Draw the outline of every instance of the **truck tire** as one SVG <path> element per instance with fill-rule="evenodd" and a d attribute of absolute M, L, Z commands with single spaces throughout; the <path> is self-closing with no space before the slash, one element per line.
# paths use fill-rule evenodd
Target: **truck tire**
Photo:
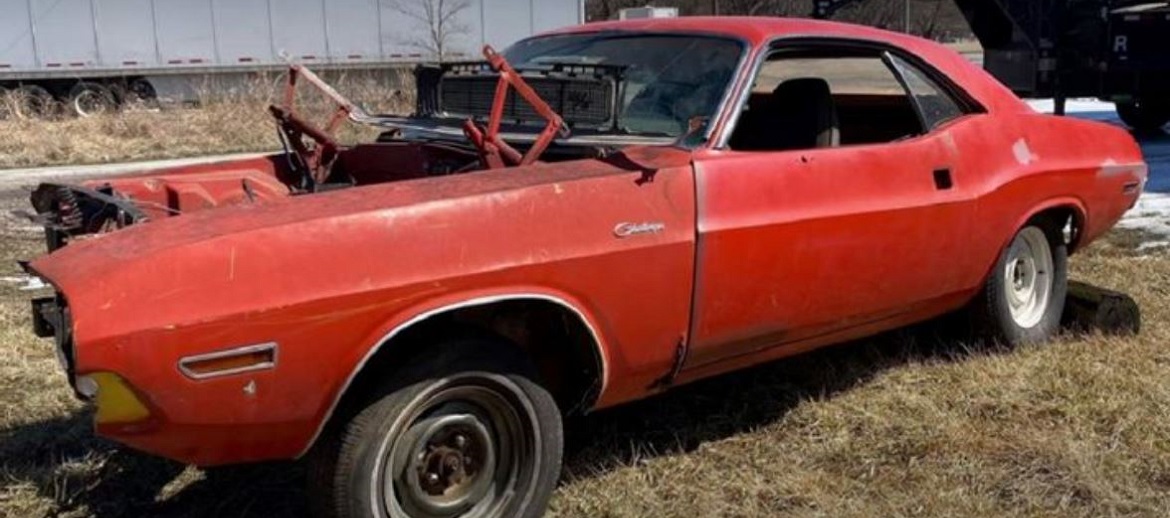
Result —
<path fill-rule="evenodd" d="M 20 86 L 11 93 L 12 111 L 16 118 L 28 120 L 50 118 L 57 112 L 57 103 L 49 91 L 39 85 L 28 84 Z"/>
<path fill-rule="evenodd" d="M 134 78 L 130 80 L 111 84 L 110 88 L 119 103 L 119 109 L 124 110 L 155 110 L 159 108 L 157 94 L 152 84 L 145 78 Z"/>
<path fill-rule="evenodd" d="M 1049 220 L 1035 220 L 1019 230 L 1010 243 L 1003 249 L 982 290 L 972 304 L 975 328 L 990 340 L 1004 345 L 1015 346 L 1046 341 L 1053 337 L 1059 329 L 1067 292 L 1067 248 L 1061 227 Z"/>
<path fill-rule="evenodd" d="M 537 383 L 533 363 L 514 347 L 490 340 L 463 340 L 442 346 L 439 351 L 394 373 L 352 419 L 315 448 L 309 460 L 310 502 L 318 516 L 345 518 L 514 517 L 535 518 L 543 514 L 560 474 L 563 446 L 561 415 L 550 393 Z"/>
<path fill-rule="evenodd" d="M 84 81 L 80 81 L 71 88 L 68 99 L 68 108 L 71 114 L 81 117 L 88 117 L 116 111 L 119 103 L 113 92 L 107 87 L 102 84 Z"/>
<path fill-rule="evenodd" d="M 1170 102 L 1155 102 L 1138 100 L 1133 102 L 1115 103 L 1118 113 L 1123 122 L 1136 131 L 1143 133 L 1151 133 L 1159 131 L 1170 121 Z"/>

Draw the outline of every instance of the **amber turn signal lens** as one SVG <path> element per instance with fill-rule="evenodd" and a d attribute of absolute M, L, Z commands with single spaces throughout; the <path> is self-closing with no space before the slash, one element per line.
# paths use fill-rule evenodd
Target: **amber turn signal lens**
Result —
<path fill-rule="evenodd" d="M 97 372 L 84 376 L 78 380 L 78 384 L 94 388 L 93 396 L 96 407 L 95 422 L 99 424 L 121 424 L 137 422 L 150 417 L 150 411 L 126 381 L 116 374 L 109 372 Z"/>

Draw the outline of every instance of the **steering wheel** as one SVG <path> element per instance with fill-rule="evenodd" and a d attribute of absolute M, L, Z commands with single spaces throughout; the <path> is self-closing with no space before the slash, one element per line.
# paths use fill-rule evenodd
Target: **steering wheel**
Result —
<path fill-rule="evenodd" d="M 333 164 L 338 156 L 339 144 L 333 137 L 322 131 L 293 113 L 281 107 L 273 105 L 269 109 L 275 118 L 282 133 L 305 169 L 303 173 L 304 187 L 310 189 L 325 182 L 330 175 Z M 311 142 L 305 142 L 306 135 Z"/>

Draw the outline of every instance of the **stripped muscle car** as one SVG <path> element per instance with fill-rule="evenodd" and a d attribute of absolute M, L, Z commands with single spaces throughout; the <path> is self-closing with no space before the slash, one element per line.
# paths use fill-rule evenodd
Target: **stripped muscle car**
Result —
<path fill-rule="evenodd" d="M 644 398 L 685 383 L 963 310 L 993 339 L 1009 345 L 1041 341 L 1056 333 L 1066 293 L 1068 256 L 1108 231 L 1137 200 L 1148 174 L 1137 144 L 1122 128 L 1037 113 L 964 57 L 930 41 L 852 25 L 767 18 L 683 18 L 594 23 L 535 36 L 500 52 L 485 48 L 484 61 L 418 68 L 417 105 L 412 116 L 370 115 L 303 68 L 291 69 L 286 98 L 273 109 L 283 153 L 36 188 L 31 198 L 51 250 L 26 266 L 55 292 L 33 302 L 36 332 L 54 338 L 71 387 L 95 406 L 96 433 L 140 450 L 200 466 L 307 458 L 316 508 L 343 517 L 539 516 L 556 485 L 563 448 L 562 417 Z M 382 128 L 378 141 L 344 146 L 334 134 L 346 122 Z M 325 123 L 297 107 L 297 90 L 313 88 L 331 101 Z"/>

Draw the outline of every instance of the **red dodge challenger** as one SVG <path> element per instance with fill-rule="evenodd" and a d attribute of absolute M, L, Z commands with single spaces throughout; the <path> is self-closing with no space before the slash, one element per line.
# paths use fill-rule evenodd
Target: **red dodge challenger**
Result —
<path fill-rule="evenodd" d="M 852 25 L 767 18 L 681 18 L 595 23 L 535 36 L 499 53 L 485 48 L 486 60 L 418 68 L 417 112 L 408 117 L 367 114 L 302 67 L 292 68 L 286 99 L 272 108 L 286 152 L 258 158 L 153 171 L 71 185 L 42 184 L 31 197 L 51 251 L 27 266 L 56 290 L 33 303 L 37 332 L 54 338 L 73 389 L 96 406 L 96 433 L 143 451 L 202 466 L 307 457 L 315 505 L 326 514 L 347 517 L 538 517 L 556 485 L 562 462 L 562 416 L 630 402 L 684 383 L 966 309 L 992 338 L 1008 344 L 1042 341 L 1056 331 L 1066 296 L 1067 256 L 1106 232 L 1138 198 L 1148 173 L 1136 143 L 1120 127 L 1038 114 L 965 58 L 930 41 Z M 336 109 L 326 123 L 314 124 L 297 106 L 297 84 L 323 95 Z M 375 143 L 344 146 L 332 135 L 345 119 L 385 129 Z"/>

